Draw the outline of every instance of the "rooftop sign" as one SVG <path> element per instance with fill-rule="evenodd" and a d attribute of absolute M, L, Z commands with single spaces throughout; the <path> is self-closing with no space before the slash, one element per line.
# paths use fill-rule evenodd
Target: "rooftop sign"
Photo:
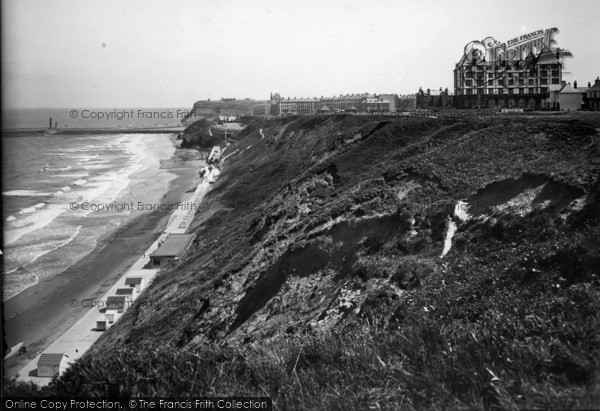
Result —
<path fill-rule="evenodd" d="M 492 37 L 488 37 L 481 41 L 472 41 L 465 46 L 463 58 L 459 64 L 477 64 L 486 63 L 493 64 L 499 61 L 512 61 L 525 60 L 529 55 L 538 56 L 544 53 L 558 52 L 562 51 L 555 46 L 556 42 L 553 38 L 554 34 L 559 30 L 556 28 L 549 28 L 544 30 L 539 30 L 513 38 L 503 43 L 501 43 Z"/>

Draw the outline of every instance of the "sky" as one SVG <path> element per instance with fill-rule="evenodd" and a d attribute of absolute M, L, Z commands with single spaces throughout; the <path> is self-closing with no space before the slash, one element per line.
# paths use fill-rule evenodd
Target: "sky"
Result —
<path fill-rule="evenodd" d="M 315 97 L 354 93 L 414 93 L 420 88 L 453 88 L 453 69 L 468 42 L 491 36 L 502 42 L 536 30 L 556 27 L 560 30 L 554 37 L 559 47 L 570 50 L 575 57 L 566 60 L 564 80 L 585 85 L 600 75 L 600 30 L 597 17 L 600 13 L 600 0 L 586 0 L 574 2 L 547 0 L 460 1 L 416 0 L 345 1 L 341 0 L 295 1 L 276 0 L 84 1 L 1 0 L 2 82 L 2 108 L 155 107 L 189 107 L 197 100 L 227 97 L 265 99 L 274 91 L 285 97 Z"/>

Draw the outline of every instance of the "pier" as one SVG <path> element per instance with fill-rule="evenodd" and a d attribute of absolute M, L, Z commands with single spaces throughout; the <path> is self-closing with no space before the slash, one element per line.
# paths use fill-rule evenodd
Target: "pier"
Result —
<path fill-rule="evenodd" d="M 174 126 L 170 127 L 132 127 L 110 128 L 55 128 L 51 129 L 45 128 L 20 128 L 2 129 L 2 135 L 57 135 L 80 134 L 158 134 L 162 133 L 166 134 L 170 134 L 182 132 L 185 128 L 184 126 Z"/>

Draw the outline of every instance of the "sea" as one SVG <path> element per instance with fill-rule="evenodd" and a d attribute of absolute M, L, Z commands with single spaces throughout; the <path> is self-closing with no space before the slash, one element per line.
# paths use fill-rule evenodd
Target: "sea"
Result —
<path fill-rule="evenodd" d="M 6 300 L 43 279 L 58 274 L 77 262 L 95 248 L 99 238 L 120 227 L 136 211 L 120 209 L 98 210 L 99 206 L 137 200 L 143 195 L 148 200 L 148 178 L 157 178 L 161 161 L 171 158 L 175 150 L 171 134 L 101 134 L 42 135 L 34 134 L 2 135 L 2 146 L 3 300 Z M 158 118 L 141 118 L 135 115 L 130 118 L 106 118 L 102 123 L 89 119 L 81 119 L 77 122 L 70 118 L 69 109 L 15 109 L 2 112 L 2 129 L 48 127 L 51 116 L 59 127 L 103 127 L 153 126 L 158 124 Z M 167 108 L 147 109 L 143 112 L 170 113 L 175 116 L 178 111 L 186 108 Z M 88 109 L 95 112 L 138 112 L 138 108 L 117 109 Z M 159 125 L 176 125 L 180 119 L 167 119 Z M 167 189 L 168 183 L 160 193 L 155 193 L 158 199 Z"/>

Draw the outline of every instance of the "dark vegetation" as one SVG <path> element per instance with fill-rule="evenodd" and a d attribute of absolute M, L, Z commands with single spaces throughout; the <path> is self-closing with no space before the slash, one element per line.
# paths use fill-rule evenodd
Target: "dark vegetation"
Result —
<path fill-rule="evenodd" d="M 217 145 L 222 140 L 218 137 L 209 133 L 210 121 L 203 117 L 186 128 L 183 133 L 181 147 L 184 148 L 196 148 L 205 151 L 210 150 L 215 145 Z"/>
<path fill-rule="evenodd" d="M 7 381 L 7 394 L 50 395 L 270 395 L 279 409 L 451 409 L 594 408 L 600 404 L 600 132 L 600 116 L 584 115 L 482 120 L 378 119 L 357 116 L 297 117 L 266 121 L 252 120 L 225 153 L 241 152 L 228 158 L 221 176 L 203 203 L 194 226 L 198 240 L 185 259 L 157 276 L 153 284 L 95 346 L 64 375 L 43 389 Z M 449 253 L 440 258 L 449 219 L 458 225 Z M 458 199 L 467 202 L 471 218 L 465 221 L 453 215 Z"/>

